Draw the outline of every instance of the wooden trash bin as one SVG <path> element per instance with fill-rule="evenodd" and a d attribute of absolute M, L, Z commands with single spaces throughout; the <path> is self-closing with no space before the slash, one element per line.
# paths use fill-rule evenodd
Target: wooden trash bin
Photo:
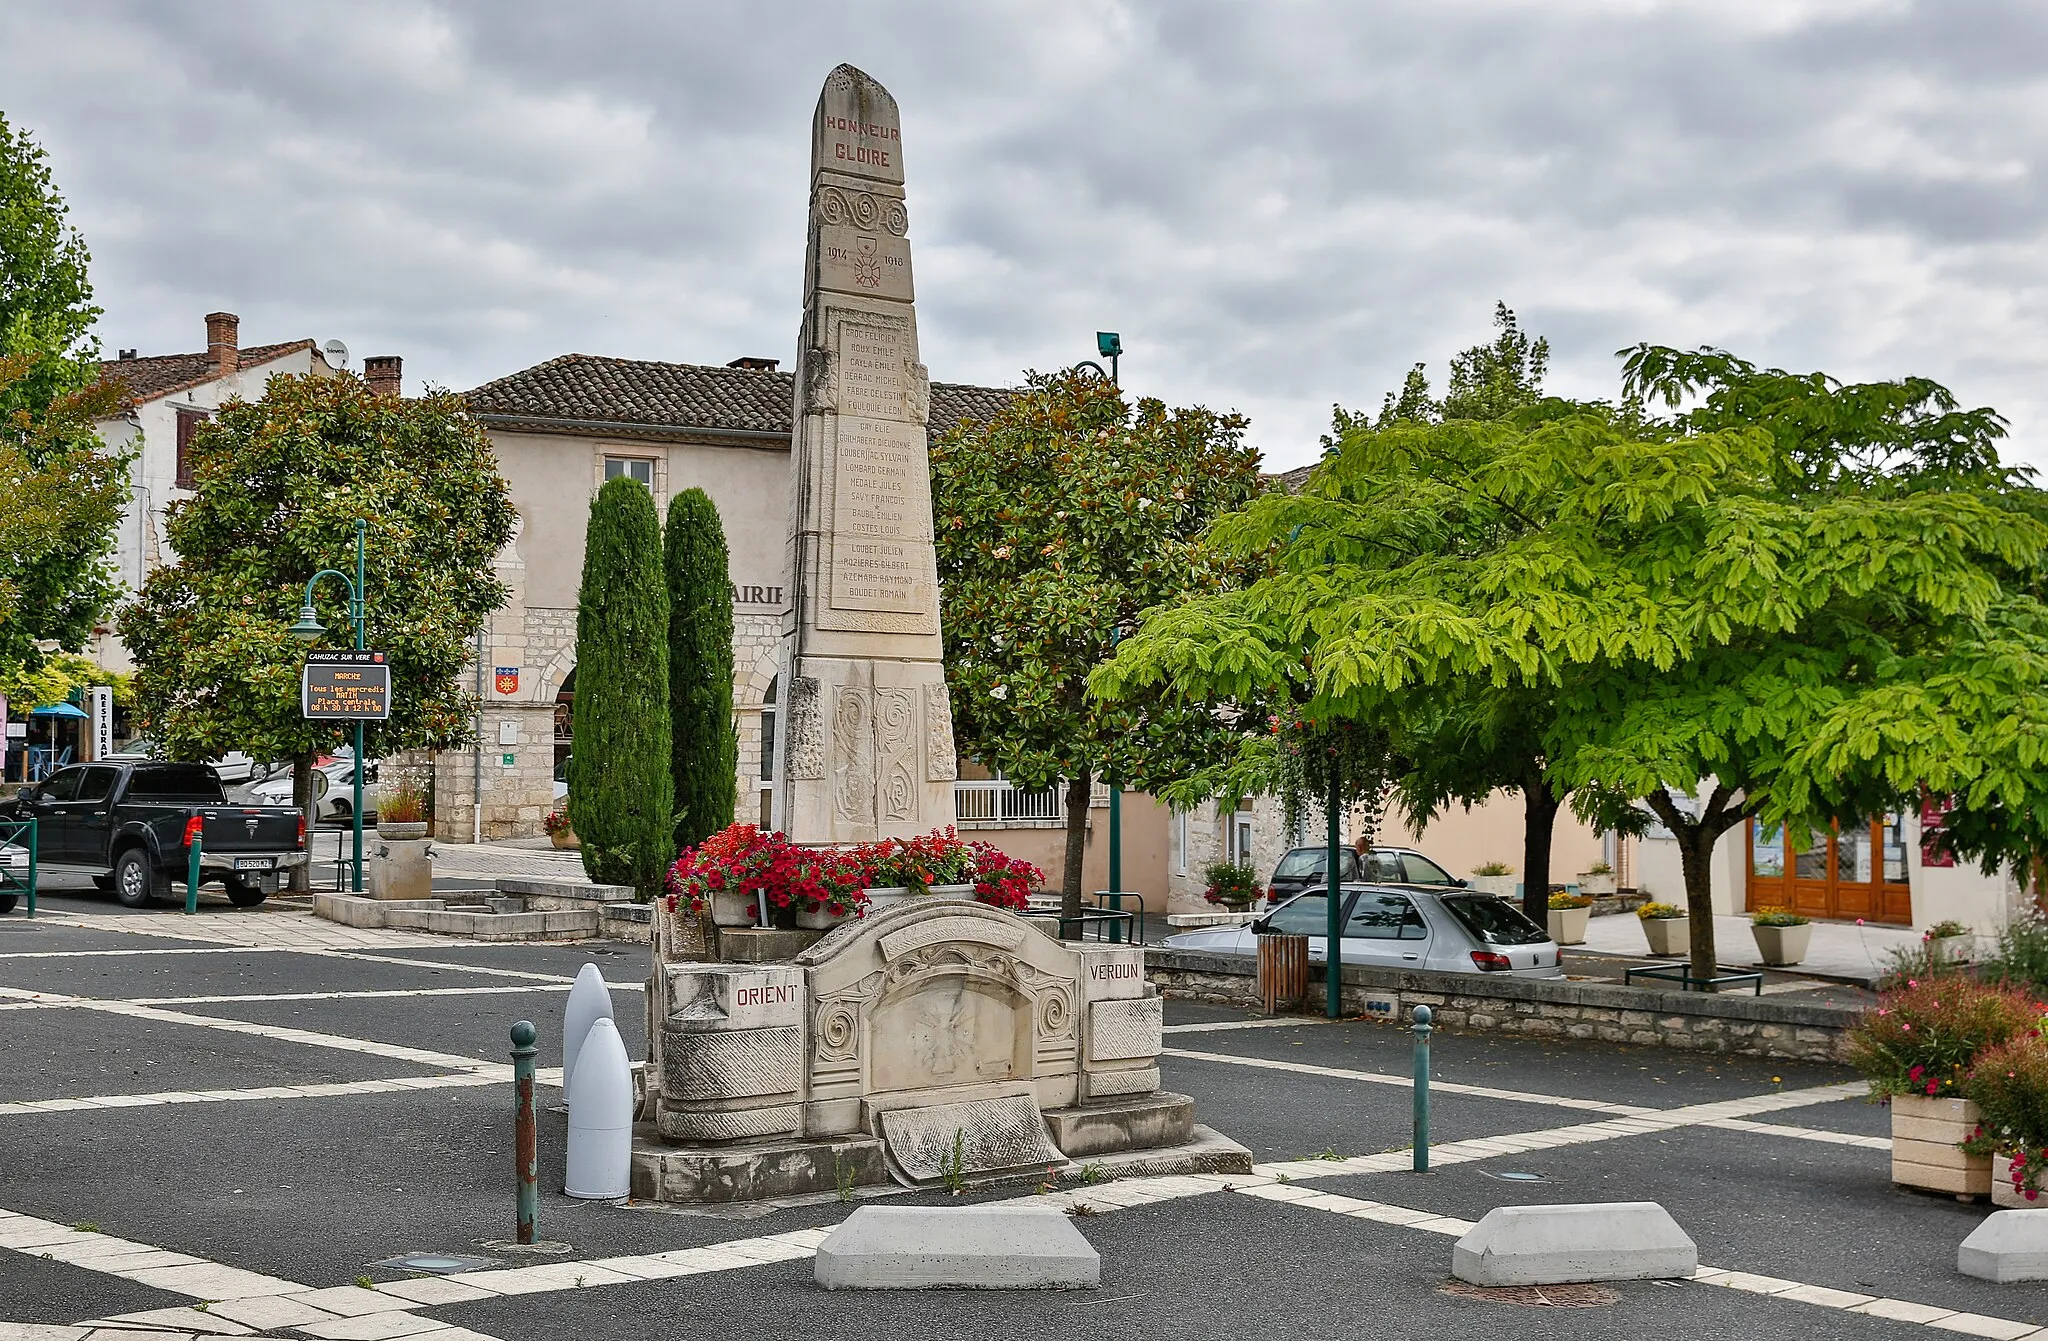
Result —
<path fill-rule="evenodd" d="M 1309 936 L 1295 934 L 1262 934 L 1257 937 L 1257 976 L 1262 1002 L 1268 1014 L 1276 1013 L 1282 1005 L 1299 1005 L 1305 1001 L 1308 988 L 1309 966 Z"/>

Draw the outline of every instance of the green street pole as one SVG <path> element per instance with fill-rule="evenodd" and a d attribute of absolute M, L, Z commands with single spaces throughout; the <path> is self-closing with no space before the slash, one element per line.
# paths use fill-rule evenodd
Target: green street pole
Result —
<path fill-rule="evenodd" d="M 365 728 L 360 718 L 354 728 L 353 794 L 352 803 L 353 851 L 353 892 L 360 895 L 363 890 L 363 789 L 365 768 Z M 356 572 L 352 593 L 355 651 L 366 651 L 366 596 L 364 550 L 366 522 L 359 517 L 356 529 Z"/>
<path fill-rule="evenodd" d="M 36 916 L 37 904 L 38 832 L 37 826 L 38 821 L 32 817 L 28 821 L 28 840 L 27 915 L 31 920 Z"/>
<path fill-rule="evenodd" d="M 201 835 L 195 831 L 192 835 L 189 843 L 187 873 L 187 888 L 184 912 L 188 915 L 196 914 L 200 879 L 201 852 L 202 846 Z"/>
<path fill-rule="evenodd" d="M 1113 785 L 1109 789 L 1108 810 L 1108 883 L 1111 893 L 1111 909 L 1120 911 L 1123 886 L 1121 876 L 1121 788 Z M 1111 921 L 1109 940 L 1120 942 L 1123 938 L 1121 921 Z"/>
<path fill-rule="evenodd" d="M 1326 844 L 1326 1015 L 1333 1020 L 1341 1017 L 1341 928 L 1340 919 L 1342 899 L 1341 866 L 1342 849 L 1339 780 L 1332 759 L 1326 795 L 1327 829 Z"/>
<path fill-rule="evenodd" d="M 1430 1041 L 1433 1013 L 1428 1005 L 1418 1005 L 1414 1010 L 1412 1030 L 1415 1036 L 1413 1060 L 1413 1171 L 1429 1172 L 1430 1064 Z"/>

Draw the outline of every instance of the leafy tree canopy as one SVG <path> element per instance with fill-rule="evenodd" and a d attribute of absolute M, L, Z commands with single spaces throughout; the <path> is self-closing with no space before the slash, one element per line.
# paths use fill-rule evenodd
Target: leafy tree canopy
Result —
<path fill-rule="evenodd" d="M 487 439 L 454 395 L 436 390 L 415 400 L 376 395 L 354 375 L 273 377 L 261 402 L 231 402 L 194 434 L 190 450 L 197 496 L 171 506 L 167 530 L 178 561 L 153 573 L 121 617 L 121 633 L 138 664 L 137 693 L 147 730 L 178 757 L 211 758 L 238 749 L 264 759 L 295 757 L 333 749 L 352 727 L 302 719 L 298 685 L 307 647 L 290 634 L 309 580 L 324 567 L 353 573 L 356 521 L 366 520 L 368 646 L 388 654 L 393 670 L 392 719 L 370 726 L 366 747 L 373 757 L 396 750 L 446 747 L 468 740 L 476 703 L 461 681 L 474 632 L 506 596 L 492 562 L 512 533 L 514 512 Z M 329 649 L 352 646 L 345 584 L 329 577 L 316 586 L 314 600 Z"/>
<path fill-rule="evenodd" d="M 1150 791 L 1226 754 L 1231 734 L 1205 703 L 1138 694 L 1116 705 L 1090 700 L 1086 677 L 1147 610 L 1188 593 L 1221 588 L 1236 570 L 1207 556 L 1196 541 L 1215 517 L 1252 499 L 1262 490 L 1257 454 L 1242 443 L 1244 419 L 1199 408 L 1171 409 L 1148 397 L 1132 408 L 1116 386 L 1085 374 L 1030 375 L 1025 389 L 987 425 L 965 425 L 938 438 L 932 449 L 933 500 L 947 672 L 960 748 L 1027 788 L 1070 784 L 1067 895 L 1078 901 L 1080 875 L 1073 794 L 1084 799 L 1091 776 Z"/>
<path fill-rule="evenodd" d="M 89 254 L 80 234 L 67 223 L 67 207 L 57 191 L 43 151 L 26 130 L 14 127 L 0 114 L 0 356 L 30 356 L 31 362 L 10 387 L 0 387 L 0 418 L 22 410 L 39 414 L 54 402 L 97 381 L 97 347 L 89 332 L 102 310 L 93 304 L 88 272 Z"/>

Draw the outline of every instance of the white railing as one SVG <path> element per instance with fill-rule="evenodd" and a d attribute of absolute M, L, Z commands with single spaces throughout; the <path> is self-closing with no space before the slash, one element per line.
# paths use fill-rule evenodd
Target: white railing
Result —
<path fill-rule="evenodd" d="M 1019 790 L 1006 780 L 957 781 L 953 784 L 957 818 L 963 822 L 997 823 L 1031 821 L 1056 821 L 1064 818 L 1063 789 L 1053 788 L 1034 791 Z"/>

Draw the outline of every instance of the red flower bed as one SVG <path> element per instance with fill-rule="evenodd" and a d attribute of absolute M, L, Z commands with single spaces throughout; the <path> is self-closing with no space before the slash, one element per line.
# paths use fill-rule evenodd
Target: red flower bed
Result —
<path fill-rule="evenodd" d="M 735 824 L 681 853 L 664 880 L 670 912 L 700 915 L 710 910 L 712 894 L 729 892 L 752 899 L 764 894 L 772 917 L 783 910 L 828 908 L 841 915 L 862 915 L 868 903 L 865 888 L 903 885 L 924 893 L 933 885 L 972 884 L 978 901 L 1013 911 L 1024 908 L 1030 888 L 1043 882 L 1043 873 L 1030 863 L 1010 858 L 987 843 L 965 843 L 950 829 L 910 839 L 890 839 L 853 848 L 806 847 L 793 844 L 780 832 L 765 832 L 750 824 Z"/>

